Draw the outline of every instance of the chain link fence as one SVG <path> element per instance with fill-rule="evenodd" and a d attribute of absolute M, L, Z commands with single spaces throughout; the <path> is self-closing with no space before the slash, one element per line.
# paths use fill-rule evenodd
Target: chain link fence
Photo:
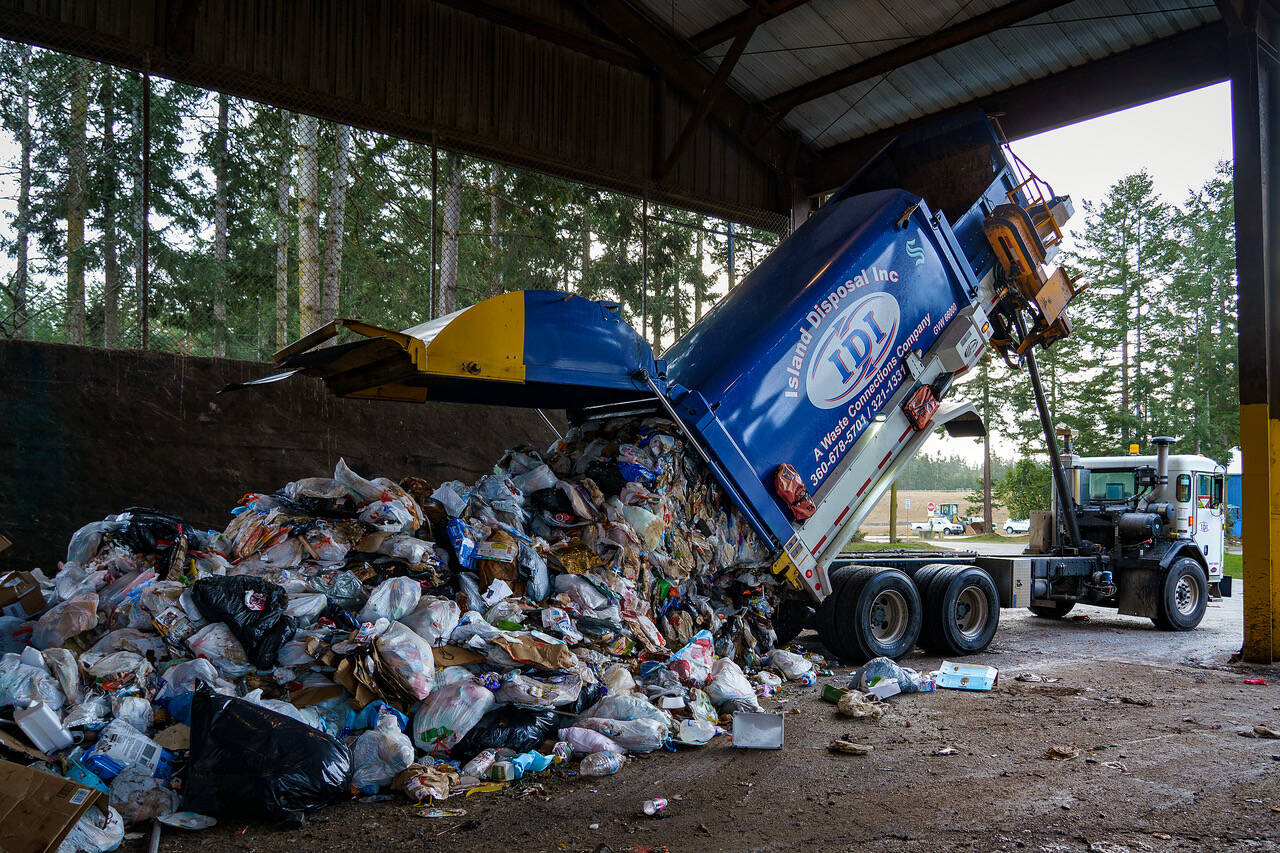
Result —
<path fill-rule="evenodd" d="M 400 329 L 510 290 L 546 288 L 620 302 L 627 319 L 660 349 L 682 333 L 774 248 L 786 227 L 780 216 L 776 232 L 760 230 L 437 148 L 14 42 L 0 41 L 0 330 L 3 337 L 264 360 L 283 344 L 337 316 Z"/>

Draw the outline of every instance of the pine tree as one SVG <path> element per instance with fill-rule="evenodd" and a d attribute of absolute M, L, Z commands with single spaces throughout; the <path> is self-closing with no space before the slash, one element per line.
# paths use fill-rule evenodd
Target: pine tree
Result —
<path fill-rule="evenodd" d="M 86 60 L 77 60 L 77 67 L 68 101 L 69 110 L 67 149 L 66 206 L 66 297 L 65 326 L 67 343 L 84 345 L 86 341 L 85 262 L 85 229 L 87 170 L 87 130 L 89 89 L 92 79 L 92 64 Z"/>
<path fill-rule="evenodd" d="M 1151 345 L 1152 312 L 1158 312 L 1174 254 L 1174 243 L 1169 239 L 1174 211 L 1156 194 L 1151 177 L 1143 171 L 1116 182 L 1101 205 L 1085 204 L 1085 227 L 1067 263 L 1089 286 L 1073 303 L 1072 314 L 1081 348 L 1079 366 L 1085 375 L 1075 405 L 1081 426 L 1079 446 L 1087 452 L 1104 452 L 1118 442 L 1123 446 L 1148 438 L 1152 413 L 1167 402 L 1170 390 L 1160 375 L 1163 358 Z"/>
<path fill-rule="evenodd" d="M 341 272 L 344 253 L 345 235 L 345 215 L 349 183 L 349 153 L 351 142 L 351 127 L 339 123 L 334 130 L 334 143 L 333 176 L 330 191 L 329 205 L 326 214 L 326 238 L 324 280 L 322 299 L 322 315 L 325 322 L 334 319 L 339 312 Z"/>
<path fill-rule="evenodd" d="M 1154 319 L 1175 390 L 1163 410 L 1156 430 L 1180 437 L 1174 452 L 1201 453 L 1225 463 L 1231 448 L 1239 443 L 1235 257 L 1232 171 L 1229 163 L 1219 163 L 1214 177 L 1192 192 L 1174 218 L 1177 252 L 1165 299 Z"/>
<path fill-rule="evenodd" d="M 319 245 L 319 152 L 318 148 L 319 120 L 313 116 L 303 115 L 299 118 L 297 150 L 298 169 L 298 261 L 300 334 L 305 335 L 323 323 Z"/>

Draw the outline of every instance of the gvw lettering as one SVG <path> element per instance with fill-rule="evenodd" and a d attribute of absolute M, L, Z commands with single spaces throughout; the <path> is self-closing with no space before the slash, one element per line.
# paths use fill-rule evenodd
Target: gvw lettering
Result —
<path fill-rule="evenodd" d="M 860 393 L 892 354 L 900 322 L 900 308 L 893 296 L 884 291 L 868 295 L 851 305 L 833 319 L 811 354 L 806 374 L 806 392 L 812 404 L 823 409 L 835 408 Z"/>

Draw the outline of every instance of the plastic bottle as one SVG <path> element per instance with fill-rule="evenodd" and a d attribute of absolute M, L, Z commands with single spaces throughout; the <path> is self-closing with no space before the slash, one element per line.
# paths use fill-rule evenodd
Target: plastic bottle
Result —
<path fill-rule="evenodd" d="M 660 817 L 665 816 L 665 811 L 669 802 L 664 798 L 659 797 L 648 800 L 643 803 L 641 809 L 646 816 L 655 817 Z"/>
<path fill-rule="evenodd" d="M 612 775 L 620 769 L 624 761 L 622 756 L 609 752 L 597 752 L 583 758 L 579 766 L 579 772 L 584 776 L 605 776 Z"/>
<path fill-rule="evenodd" d="M 71 733 L 63 726 L 59 715 L 42 702 L 27 700 L 26 707 L 15 710 L 14 718 L 21 729 L 40 751 L 51 754 L 71 746 L 74 742 Z"/>
<path fill-rule="evenodd" d="M 496 760 L 497 752 L 493 749 L 484 749 L 461 767 L 461 775 L 479 778 L 483 778 Z"/>

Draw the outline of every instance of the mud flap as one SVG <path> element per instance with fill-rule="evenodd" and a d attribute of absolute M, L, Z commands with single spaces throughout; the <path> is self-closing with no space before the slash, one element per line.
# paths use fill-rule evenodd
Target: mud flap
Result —
<path fill-rule="evenodd" d="M 1131 568 L 1118 573 L 1117 580 L 1118 591 L 1117 596 L 1119 613 L 1126 615 L 1154 618 L 1158 615 L 1164 576 L 1164 572 L 1158 569 L 1148 568 Z"/>

